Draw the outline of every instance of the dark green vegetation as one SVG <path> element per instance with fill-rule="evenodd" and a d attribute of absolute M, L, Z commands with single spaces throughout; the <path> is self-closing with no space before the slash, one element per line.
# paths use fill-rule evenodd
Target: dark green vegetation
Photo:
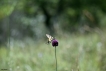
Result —
<path fill-rule="evenodd" d="M 106 18 L 105 14 L 106 10 L 106 1 L 104 0 L 84 0 L 49 0 L 51 1 L 45 0 L 29 0 L 31 1 L 25 0 L 0 0 L 0 38 L 1 36 L 0 41 L 1 44 L 7 41 L 8 41 L 8 37 L 11 37 L 17 39 L 22 39 L 26 37 L 37 38 L 41 38 L 44 36 L 41 36 L 47 33 L 47 30 L 49 30 L 48 33 L 50 33 L 52 35 L 60 32 L 61 31 L 69 32 L 69 33 L 77 31 L 84 32 L 89 32 L 90 29 L 97 27 L 101 28 L 106 26 L 105 21 L 106 23 Z"/>

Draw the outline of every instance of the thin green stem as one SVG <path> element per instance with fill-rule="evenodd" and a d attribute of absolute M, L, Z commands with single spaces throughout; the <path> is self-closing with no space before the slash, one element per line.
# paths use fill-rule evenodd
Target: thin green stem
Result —
<path fill-rule="evenodd" d="M 56 50 L 56 46 L 55 48 L 55 54 L 56 66 L 56 71 L 57 71 L 57 61 Z"/>

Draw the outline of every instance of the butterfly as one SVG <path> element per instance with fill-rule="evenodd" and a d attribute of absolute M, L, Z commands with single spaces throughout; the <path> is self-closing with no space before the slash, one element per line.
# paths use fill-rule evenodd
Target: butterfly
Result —
<path fill-rule="evenodd" d="M 48 34 L 46 34 L 46 35 L 48 39 L 48 43 L 47 41 L 48 44 L 51 43 L 54 38 L 52 36 Z"/>

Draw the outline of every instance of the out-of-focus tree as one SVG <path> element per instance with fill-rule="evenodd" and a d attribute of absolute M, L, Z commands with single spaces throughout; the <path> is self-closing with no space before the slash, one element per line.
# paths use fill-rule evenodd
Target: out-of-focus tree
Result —
<path fill-rule="evenodd" d="M 53 33 L 55 32 L 54 29 L 55 31 L 54 26 L 56 22 L 57 24 L 58 20 L 61 21 L 62 19 L 62 23 L 64 29 L 65 28 L 68 30 L 74 29 L 79 27 L 80 25 L 80 27 L 86 25 L 90 27 L 100 26 L 99 25 L 99 21 L 97 15 L 98 10 L 101 10 L 105 12 L 106 11 L 105 6 L 106 8 L 105 1 L 105 0 L 104 1 L 98 0 L 92 0 L 94 1 L 90 0 L 49 0 L 51 1 L 45 0 L 30 0 L 32 1 L 27 1 L 24 7 L 25 12 L 27 15 L 28 16 L 32 16 L 30 17 L 34 16 L 32 17 L 37 16 L 35 15 L 39 13 L 43 13 L 43 14 L 45 17 L 45 26 Z"/>
<path fill-rule="evenodd" d="M 9 35 L 9 31 L 8 33 L 9 29 L 9 23 L 8 25 L 9 20 L 8 16 L 10 16 L 13 11 L 15 7 L 15 4 L 13 0 L 9 1 L 10 0 L 0 0 L 0 43 L 4 43 L 7 39 Z M 11 1 L 12 1 L 12 2 L 11 3 Z"/>
<path fill-rule="evenodd" d="M 60 27 L 61 28 L 67 31 L 74 31 L 80 29 L 78 28 L 83 28 L 83 30 L 89 30 L 89 28 L 93 28 L 97 26 L 99 27 L 100 25 L 99 21 L 100 22 L 98 14 L 99 14 L 98 11 L 106 12 L 106 1 L 104 0 L 48 0 L 28 0 L 0 0 L 0 34 L 0 38 L 1 38 L 4 39 L 3 33 L 5 32 L 6 33 L 8 32 L 8 34 L 6 34 L 4 35 L 8 35 L 9 33 L 8 30 L 9 29 L 8 26 L 10 27 L 10 31 L 11 31 L 10 35 L 13 37 L 20 38 L 27 36 L 33 37 L 34 36 L 37 34 L 34 30 L 35 22 L 38 17 L 36 16 L 40 16 L 42 15 L 44 17 L 43 20 L 41 19 L 40 21 L 45 21 L 43 22 L 46 28 L 53 34 L 56 32 L 56 25 L 57 23 Z M 17 36 L 12 36 L 15 34 Z M 38 31 L 42 29 L 37 28 L 39 29 Z M 33 20 L 30 22 L 28 21 Z M 0 39 L 0 40 L 1 42 L 2 40 Z M 9 36 L 4 36 L 7 37 Z"/>

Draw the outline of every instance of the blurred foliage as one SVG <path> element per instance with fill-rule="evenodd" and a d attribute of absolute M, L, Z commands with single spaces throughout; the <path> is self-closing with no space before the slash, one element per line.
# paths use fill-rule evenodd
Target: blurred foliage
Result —
<path fill-rule="evenodd" d="M 72 35 L 70 34 L 63 34 L 63 36 L 57 36 L 57 38 L 59 42 L 59 46 L 57 48 L 57 55 L 58 67 L 58 71 L 72 71 L 70 70 L 77 71 L 105 71 L 106 69 L 106 54 L 105 49 L 106 51 L 106 43 L 105 39 L 106 34 L 103 33 L 101 34 L 94 32 L 93 33 L 88 35 L 84 35 L 77 33 Z M 3 48 L 3 46 L 1 46 L 0 51 L 0 69 L 3 68 L 5 68 L 9 70 L 16 71 L 50 71 L 54 71 L 55 69 L 55 50 L 51 45 L 47 45 L 46 46 L 45 41 L 40 41 L 36 43 L 35 42 L 35 41 L 31 39 L 19 40 L 16 41 L 16 40 L 11 39 L 10 44 L 10 50 Z"/>
<path fill-rule="evenodd" d="M 106 26 L 105 23 L 105 18 L 106 7 L 105 0 L 85 0 L 49 0 L 51 1 L 45 0 L 29 0 L 31 1 L 23 0 L 0 0 L 0 24 L 0 42 L 3 41 L 7 41 L 7 39 L 9 35 L 13 37 L 11 38 L 22 38 L 26 37 L 37 38 L 42 38 L 42 36 L 38 36 L 42 34 L 48 33 L 53 34 L 51 35 L 61 32 L 59 31 L 72 32 L 78 31 L 83 32 L 89 31 L 89 29 L 97 27 Z M 4 40 L 2 39 L 7 38 Z M 7 30 L 9 29 L 10 31 Z M 41 31 L 44 30 L 43 32 Z M 5 38 L 4 36 L 5 34 Z"/>
<path fill-rule="evenodd" d="M 43 41 L 46 33 L 53 35 L 57 35 L 57 39 L 59 40 L 59 47 L 57 48 L 58 64 L 58 71 L 105 71 L 106 69 L 106 51 L 105 53 L 106 47 L 106 40 L 105 36 L 106 36 L 105 32 L 106 32 L 104 28 L 106 28 L 106 0 L 0 0 L 0 69 L 4 68 L 5 69 L 6 68 L 11 71 L 54 71 L 55 67 L 54 50 L 54 48 L 48 48 L 52 46 L 50 45 L 45 45 L 46 41 Z M 10 48 L 7 47 L 10 46 Z"/>
<path fill-rule="evenodd" d="M 8 0 L 0 0 L 0 20 L 4 18 L 5 17 L 9 16 L 13 11 L 16 4 L 16 3 L 13 2 L 15 1 L 11 2 Z M 13 0 L 11 0 L 11 1 L 12 1 Z"/>

